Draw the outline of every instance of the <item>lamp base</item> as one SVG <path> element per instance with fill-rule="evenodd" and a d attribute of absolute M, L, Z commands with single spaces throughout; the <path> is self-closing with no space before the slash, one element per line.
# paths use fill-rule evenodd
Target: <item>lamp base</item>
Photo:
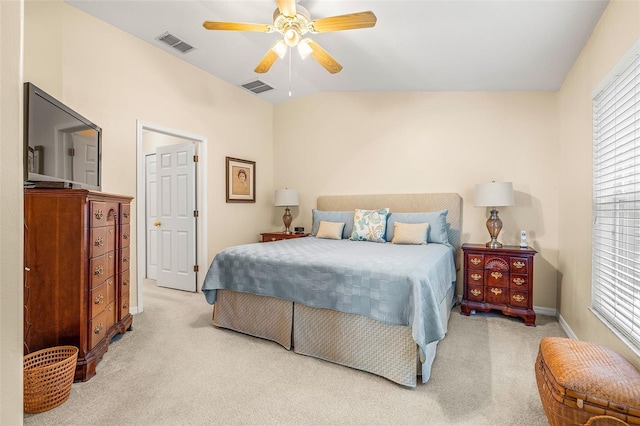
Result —
<path fill-rule="evenodd" d="M 285 213 L 283 216 L 283 222 L 285 226 L 285 231 L 283 232 L 287 235 L 293 234 L 291 233 L 290 227 L 292 220 L 292 214 L 291 216 L 289 207 L 285 207 Z"/>
<path fill-rule="evenodd" d="M 496 240 L 502 228 L 502 222 L 498 216 L 498 211 L 494 208 L 490 211 L 491 215 L 486 223 L 487 228 L 491 237 L 491 241 L 486 243 L 486 247 L 493 248 L 501 248 L 503 245 Z"/>

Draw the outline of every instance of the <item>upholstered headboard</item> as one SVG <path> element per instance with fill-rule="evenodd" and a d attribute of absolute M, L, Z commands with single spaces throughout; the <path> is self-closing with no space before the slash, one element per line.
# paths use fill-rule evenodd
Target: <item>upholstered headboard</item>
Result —
<path fill-rule="evenodd" d="M 370 209 L 389 208 L 391 212 L 428 212 L 448 209 L 447 219 L 449 243 L 456 248 L 456 264 L 459 268 L 461 257 L 462 205 L 462 199 L 458 193 L 424 193 L 420 194 L 382 194 L 358 195 L 318 196 L 317 205 L 318 210 L 341 211 L 360 209 Z"/>

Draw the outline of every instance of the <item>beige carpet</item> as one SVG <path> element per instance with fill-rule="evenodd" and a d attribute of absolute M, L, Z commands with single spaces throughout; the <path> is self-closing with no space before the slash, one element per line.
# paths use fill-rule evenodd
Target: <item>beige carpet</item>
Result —
<path fill-rule="evenodd" d="M 276 344 L 229 331 L 213 328 L 211 320 L 212 307 L 206 303 L 203 295 L 158 288 L 150 281 L 144 287 L 145 311 L 134 317 L 133 330 L 112 344 L 97 368 L 97 375 L 87 382 L 74 384 L 69 400 L 61 406 L 44 413 L 24 416 L 24 425 L 285 425 L 320 424 L 369 425 L 378 424 L 401 425 L 547 425 L 537 391 L 533 367 L 540 339 L 545 336 L 565 336 L 558 323 L 553 317 L 538 316 L 537 327 L 525 327 L 520 320 L 496 314 L 480 314 L 469 317 L 460 316 L 458 307 L 452 313 L 447 337 L 440 342 L 430 381 L 415 388 L 404 388 L 380 377 L 290 352 Z"/>

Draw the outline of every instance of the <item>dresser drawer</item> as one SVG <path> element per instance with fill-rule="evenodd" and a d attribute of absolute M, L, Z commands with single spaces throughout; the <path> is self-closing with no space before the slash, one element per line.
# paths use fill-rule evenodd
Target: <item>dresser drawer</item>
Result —
<path fill-rule="evenodd" d="M 129 224 L 130 222 L 130 204 L 121 204 L 120 221 L 121 224 Z"/>
<path fill-rule="evenodd" d="M 485 273 L 485 286 L 502 287 L 509 287 L 509 273 L 504 271 L 498 271 L 487 270 Z"/>
<path fill-rule="evenodd" d="M 89 346 L 92 350 L 105 336 L 108 329 L 107 324 L 107 311 L 103 310 L 99 315 L 92 319 L 89 323 L 90 324 L 89 331 L 90 335 L 89 340 Z"/>
<path fill-rule="evenodd" d="M 481 254 L 467 254 L 467 259 L 469 266 L 469 268 L 483 268 L 484 262 L 484 256 Z"/>
<path fill-rule="evenodd" d="M 482 285 L 473 285 L 469 284 L 469 288 L 467 297 L 469 300 L 478 301 L 480 302 L 484 300 L 484 289 Z"/>
<path fill-rule="evenodd" d="M 91 288 L 95 287 L 103 282 L 107 276 L 106 256 L 102 255 L 91 259 L 90 262 L 90 274 Z"/>
<path fill-rule="evenodd" d="M 130 226 L 129 224 L 125 224 L 121 226 L 120 247 L 122 248 L 131 246 L 130 245 Z"/>
<path fill-rule="evenodd" d="M 468 272 L 467 277 L 469 285 L 482 285 L 484 281 L 484 271 L 482 270 L 476 270 L 470 269 Z"/>
<path fill-rule="evenodd" d="M 123 294 L 120 298 L 120 314 L 119 318 L 121 319 L 130 313 L 129 312 L 130 307 L 129 304 L 129 293 L 125 293 L 127 294 Z"/>
<path fill-rule="evenodd" d="M 125 270 L 129 269 L 130 257 L 130 249 L 131 248 L 127 247 L 120 250 L 120 270 L 124 271 Z"/>
<path fill-rule="evenodd" d="M 107 285 L 104 283 L 90 290 L 90 317 L 94 318 L 103 311 L 108 302 Z"/>
<path fill-rule="evenodd" d="M 115 302 L 111 301 L 107 306 L 105 310 L 106 312 L 106 327 L 108 331 L 117 321 L 117 315 L 116 306 Z"/>
<path fill-rule="evenodd" d="M 528 275 L 522 274 L 517 274 L 513 273 L 511 274 L 510 275 L 510 286 L 512 289 L 516 289 L 527 290 L 529 285 L 529 279 Z"/>
<path fill-rule="evenodd" d="M 114 273 L 116 265 L 116 252 L 114 251 L 110 251 L 112 252 L 108 252 L 105 256 L 106 258 L 105 262 L 107 267 L 107 276 L 110 277 L 115 274 Z"/>
<path fill-rule="evenodd" d="M 128 270 L 124 271 L 120 274 L 120 294 L 128 293 L 130 290 L 130 272 L 131 271 Z"/>
<path fill-rule="evenodd" d="M 90 227 L 100 227 L 106 225 L 107 215 L 108 212 L 106 208 L 106 202 L 92 201 L 90 203 L 91 218 L 90 216 Z"/>
<path fill-rule="evenodd" d="M 510 305 L 515 306 L 527 308 L 528 307 L 529 299 L 528 292 L 524 291 L 520 291 L 511 289 L 510 292 Z"/>
<path fill-rule="evenodd" d="M 496 304 L 507 304 L 509 299 L 509 292 L 508 288 L 488 286 L 486 287 L 485 300 L 488 302 Z"/>
<path fill-rule="evenodd" d="M 99 227 L 97 228 L 91 228 L 90 233 L 90 257 L 96 257 L 101 255 L 106 252 L 108 243 L 107 238 L 107 231 L 106 227 Z"/>
<path fill-rule="evenodd" d="M 526 274 L 528 273 L 529 258 L 519 257 L 511 257 L 510 260 L 511 270 L 513 273 Z"/>

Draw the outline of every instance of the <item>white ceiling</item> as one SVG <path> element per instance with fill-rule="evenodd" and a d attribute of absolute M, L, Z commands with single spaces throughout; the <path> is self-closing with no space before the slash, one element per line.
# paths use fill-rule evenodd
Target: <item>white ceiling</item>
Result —
<path fill-rule="evenodd" d="M 237 86 L 259 78 L 276 89 L 255 96 L 274 104 L 320 92 L 379 91 L 557 91 L 561 85 L 607 5 L 609 0 L 471 0 L 467 1 L 449 0 L 299 0 L 314 19 L 369 10 L 377 15 L 377 25 L 372 28 L 309 35 L 345 67 L 339 74 L 330 74 L 310 57 L 302 61 L 295 51 L 275 63 L 267 74 L 256 74 L 253 70 L 278 37 L 278 33 L 257 33 L 205 30 L 201 24 L 206 20 L 271 24 L 276 0 L 183 1 L 129 0 L 65 0 L 66 2 L 228 82 Z M 167 31 L 196 48 L 184 55 L 158 41 L 157 37 Z M 289 57 L 291 57 L 291 79 L 289 75 Z"/>

